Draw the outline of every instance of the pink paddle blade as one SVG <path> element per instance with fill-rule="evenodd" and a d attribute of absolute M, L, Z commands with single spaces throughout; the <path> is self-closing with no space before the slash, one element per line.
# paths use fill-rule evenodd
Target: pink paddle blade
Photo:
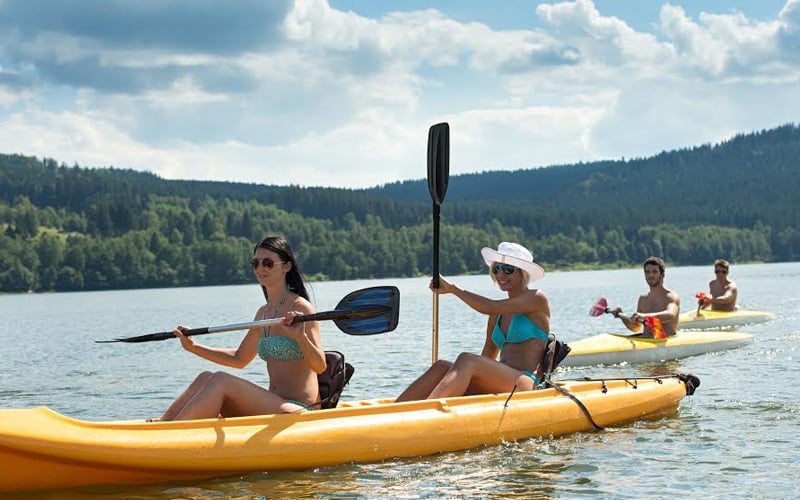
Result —
<path fill-rule="evenodd" d="M 590 316 L 595 317 L 601 316 L 605 313 L 608 306 L 607 300 L 602 297 L 598 298 L 591 308 L 589 312 Z"/>

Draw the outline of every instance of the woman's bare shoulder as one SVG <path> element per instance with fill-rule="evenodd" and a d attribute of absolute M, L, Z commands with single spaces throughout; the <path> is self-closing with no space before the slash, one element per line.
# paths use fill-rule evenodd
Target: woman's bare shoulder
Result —
<path fill-rule="evenodd" d="M 314 306 L 306 299 L 296 294 L 294 299 L 291 303 L 291 307 L 289 309 L 301 312 L 307 314 L 312 314 L 316 312 Z"/>

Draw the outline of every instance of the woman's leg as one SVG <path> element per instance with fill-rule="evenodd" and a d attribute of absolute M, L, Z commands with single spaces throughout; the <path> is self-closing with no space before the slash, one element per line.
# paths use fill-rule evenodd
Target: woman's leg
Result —
<path fill-rule="evenodd" d="M 534 389 L 533 381 L 527 376 L 515 369 L 487 357 L 469 353 L 461 353 L 453 365 L 427 397 L 431 399 L 465 395 L 468 391 L 472 394 L 509 392 L 515 389 L 525 391 Z"/>
<path fill-rule="evenodd" d="M 160 420 L 165 421 L 173 420 L 177 414 L 181 411 L 188 401 L 192 399 L 196 393 L 200 391 L 202 387 L 213 374 L 210 372 L 201 372 L 187 388 L 170 406 L 163 415 Z"/>
<path fill-rule="evenodd" d="M 395 402 L 413 401 L 426 399 L 434 388 L 441 380 L 454 363 L 444 360 L 437 360 L 431 367 L 413 382 L 396 398 Z"/>
<path fill-rule="evenodd" d="M 209 377 L 203 385 L 173 418 L 175 420 L 183 420 L 205 418 L 213 418 L 219 416 L 228 417 L 269 414 L 297 411 L 304 409 L 296 404 L 288 402 L 276 394 L 253 383 L 225 372 L 216 372 Z"/>

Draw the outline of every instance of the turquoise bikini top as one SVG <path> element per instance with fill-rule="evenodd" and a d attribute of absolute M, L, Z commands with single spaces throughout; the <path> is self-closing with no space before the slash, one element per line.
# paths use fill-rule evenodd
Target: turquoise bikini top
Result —
<path fill-rule="evenodd" d="M 269 357 L 282 361 L 303 360 L 303 355 L 299 345 L 296 340 L 280 335 L 274 336 L 270 335 L 270 327 L 266 327 L 264 336 L 259 340 L 258 347 L 258 355 L 262 360 L 267 361 Z M 273 313 L 273 319 L 283 304 L 289 293 L 288 287 Z M 264 314 L 266 320 L 267 310 L 265 307 Z"/>
<path fill-rule="evenodd" d="M 303 356 L 302 352 L 296 340 L 283 336 L 278 336 L 266 335 L 259 340 L 258 347 L 258 356 L 265 361 L 270 357 L 283 361 L 302 360 Z"/>
<path fill-rule="evenodd" d="M 531 339 L 536 339 L 548 342 L 548 334 L 542 330 L 539 326 L 532 322 L 528 316 L 524 314 L 516 313 L 512 317 L 507 334 L 503 333 L 500 327 L 500 319 L 501 315 L 497 315 L 497 321 L 494 329 L 492 333 L 492 341 L 498 349 L 502 349 L 506 343 L 521 343 Z"/>

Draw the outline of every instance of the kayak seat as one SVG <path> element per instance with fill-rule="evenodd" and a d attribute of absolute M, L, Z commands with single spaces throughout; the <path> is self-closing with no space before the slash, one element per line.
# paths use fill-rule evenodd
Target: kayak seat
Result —
<path fill-rule="evenodd" d="M 566 343 L 556 338 L 551 332 L 548 336 L 548 342 L 544 354 L 544 358 L 542 364 L 542 374 L 541 379 L 544 387 L 553 387 L 550 381 L 550 377 L 552 373 L 557 367 L 566 357 L 572 349 Z"/>
<path fill-rule="evenodd" d="M 318 375 L 318 381 L 321 401 L 320 403 L 321 409 L 326 409 L 335 408 L 344 389 L 348 383 L 354 372 L 354 367 L 345 361 L 343 353 L 336 351 L 325 351 L 326 363 L 326 370 Z"/>
<path fill-rule="evenodd" d="M 686 395 L 693 395 L 696 389 L 696 388 L 700 386 L 700 379 L 692 374 L 679 374 L 678 376 L 679 380 L 683 381 L 685 385 Z"/>

